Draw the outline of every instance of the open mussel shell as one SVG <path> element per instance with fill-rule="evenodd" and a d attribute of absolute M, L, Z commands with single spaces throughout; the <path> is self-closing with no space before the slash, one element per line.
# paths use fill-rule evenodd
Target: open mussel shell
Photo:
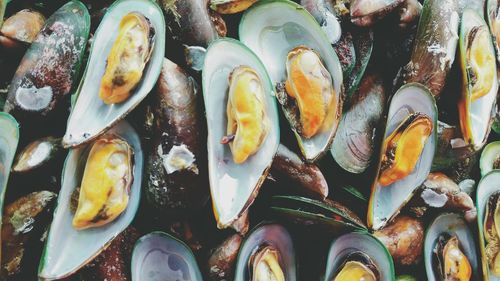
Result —
<path fill-rule="evenodd" d="M 478 265 L 479 257 L 477 256 L 474 239 L 472 232 L 464 219 L 461 215 L 453 213 L 445 213 L 438 216 L 428 227 L 426 233 L 424 244 L 424 260 L 427 276 L 427 280 L 432 281 L 442 280 L 439 274 L 438 262 L 435 255 L 440 253 L 436 253 L 436 247 L 440 238 L 444 236 L 449 237 L 456 237 L 458 240 L 459 248 L 470 264 L 471 274 L 470 280 L 479 280 Z M 450 275 L 449 280 L 455 280 Z"/>
<path fill-rule="evenodd" d="M 327 267 L 324 281 L 336 280 L 336 276 L 345 264 L 346 260 L 358 254 L 362 255 L 370 261 L 376 269 L 379 275 L 377 281 L 388 281 L 395 280 L 395 274 L 393 261 L 391 256 L 386 248 L 378 239 L 367 233 L 352 232 L 354 233 L 344 234 L 333 241 L 328 254 Z"/>
<path fill-rule="evenodd" d="M 383 186 L 379 180 L 380 176 L 376 177 L 372 186 L 367 218 L 369 227 L 375 230 L 382 228 L 388 221 L 392 219 L 409 200 L 415 191 L 424 181 L 430 171 L 436 147 L 437 139 L 437 125 L 438 113 L 434 98 L 429 90 L 420 84 L 416 83 L 411 83 L 401 87 L 393 97 L 390 104 L 384 138 L 385 141 L 395 130 L 400 128 L 400 124 L 406 120 L 410 115 L 419 113 L 428 117 L 432 123 L 432 131 L 428 137 L 414 167 L 409 174 L 387 185 Z M 377 175 L 380 175 L 382 171 L 382 161 L 380 161 L 377 171 Z M 381 157 L 386 154 L 385 147 L 381 148 Z"/>
<path fill-rule="evenodd" d="M 72 197 L 75 190 L 80 184 L 86 164 L 87 157 L 90 151 L 90 146 L 84 146 L 70 151 L 66 159 L 62 176 L 62 184 L 52 222 L 39 268 L 39 277 L 48 280 L 60 279 L 69 276 L 90 261 L 108 246 L 111 241 L 131 223 L 138 209 L 140 198 L 143 167 L 143 155 L 139 135 L 129 124 L 123 121 L 108 132 L 127 142 L 133 151 L 132 181 L 129 192 L 129 200 L 126 209 L 114 220 L 102 226 L 77 231 L 72 224 L 74 215 L 72 209 Z"/>
<path fill-rule="evenodd" d="M 487 0 L 486 3 L 486 10 L 485 19 L 486 17 L 491 32 L 494 38 L 494 44 L 497 56 L 497 62 L 500 62 L 500 14 L 499 16 L 500 8 L 500 2 L 497 0 Z"/>
<path fill-rule="evenodd" d="M 488 258 L 486 254 L 486 247 L 487 243 L 485 237 L 485 217 L 487 213 L 488 204 L 492 196 L 493 196 L 500 191 L 500 172 L 497 170 L 490 172 L 483 177 L 479 183 L 476 192 L 476 200 L 478 216 L 477 220 L 478 224 L 479 236 L 479 244 L 481 252 L 482 258 L 482 268 L 484 280 L 500 280 L 500 276 L 494 276 L 490 271 L 490 267 L 488 263 Z M 489 207 L 495 207 L 495 203 L 494 205 Z"/>
<path fill-rule="evenodd" d="M 203 74 L 203 91 L 208 127 L 208 151 L 210 187 L 214 212 L 219 228 L 226 228 L 238 219 L 251 204 L 255 198 L 261 185 L 265 179 L 279 144 L 279 120 L 277 107 L 272 87 L 265 68 L 254 53 L 238 41 L 231 39 L 220 39 L 213 42 L 207 50 Z M 247 66 L 253 69 L 260 79 L 264 95 L 264 110 L 269 121 L 269 128 L 266 136 L 255 154 L 251 155 L 242 163 L 235 163 L 229 145 L 221 143 L 221 139 L 226 135 L 227 121 L 226 107 L 228 103 L 229 76 L 238 66 Z"/>
<path fill-rule="evenodd" d="M 259 251 L 266 247 L 277 252 L 277 261 L 285 280 L 293 281 L 297 280 L 296 271 L 296 266 L 295 253 L 292 239 L 288 231 L 283 226 L 276 224 L 265 224 L 259 226 L 254 230 L 250 234 L 243 243 L 238 254 L 238 258 L 235 273 L 235 281 L 261 280 L 257 278 L 252 278 L 252 270 Z"/>
<path fill-rule="evenodd" d="M 490 33 L 486 24 L 482 17 L 476 11 L 469 9 L 465 9 L 462 16 L 459 44 L 459 53 L 462 76 L 462 94 L 458 106 L 463 137 L 466 143 L 472 145 L 475 149 L 479 149 L 487 139 L 491 126 L 498 89 L 498 83 L 496 67 L 495 53 Z"/>
<path fill-rule="evenodd" d="M 337 128 L 342 110 L 343 97 L 343 88 L 342 83 L 343 79 L 341 65 L 325 34 L 314 18 L 301 6 L 293 2 L 285 0 L 271 0 L 267 1 L 259 1 L 244 13 L 239 26 L 239 32 L 240 40 L 256 53 L 260 57 L 267 69 L 272 82 L 275 86 L 287 79 L 287 57 L 290 51 L 300 46 L 304 46 L 316 52 L 331 77 L 336 101 L 336 112 L 331 112 L 333 121 L 311 138 L 305 138 L 294 130 L 301 151 L 306 160 L 312 162 L 320 158 L 330 147 Z M 295 121 L 289 120 L 291 124 Z"/>
<path fill-rule="evenodd" d="M 80 85 L 75 95 L 76 100 L 69 118 L 65 135 L 62 142 L 65 147 L 74 147 L 94 139 L 103 133 L 123 118 L 139 104 L 153 88 L 160 73 L 163 61 L 165 49 L 165 23 L 162 10 L 153 1 L 143 0 L 121 0 L 114 3 L 108 10 L 95 33 L 88 63 Z M 141 80 L 132 91 L 130 97 L 122 103 L 110 105 L 105 104 L 99 96 L 100 83 L 105 72 L 107 61 L 107 57 L 119 33 L 120 23 L 123 17 L 132 12 L 142 13 L 154 30 L 152 48 L 149 60 L 144 69 Z"/>
<path fill-rule="evenodd" d="M 3 208 L 3 203 L 8 180 L 11 168 L 19 140 L 19 125 L 15 119 L 10 115 L 8 113 L 0 112 L 0 215 L 2 214 Z"/>
<path fill-rule="evenodd" d="M 494 142 L 487 144 L 483 150 L 480 159 L 480 164 L 481 176 L 485 176 L 487 174 L 491 171 L 496 169 L 500 169 L 500 141 L 494 141 Z"/>
<path fill-rule="evenodd" d="M 270 209 L 280 216 L 292 222 L 304 225 L 317 225 L 333 233 L 344 233 L 350 231 L 366 231 L 366 227 L 360 219 L 353 213 L 342 205 L 332 201 L 325 201 L 325 202 L 304 197 L 294 196 L 273 196 Z"/>
<path fill-rule="evenodd" d="M 202 281 L 202 276 L 197 264 L 194 254 L 186 244 L 174 237 L 164 232 L 152 232 L 140 238 L 136 243 L 132 254 L 131 267 L 132 280 L 136 281 L 159 280 Z"/>

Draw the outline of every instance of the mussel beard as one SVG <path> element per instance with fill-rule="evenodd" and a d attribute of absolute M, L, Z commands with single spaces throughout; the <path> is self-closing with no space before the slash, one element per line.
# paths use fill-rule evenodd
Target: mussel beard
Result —
<path fill-rule="evenodd" d="M 141 80 L 144 69 L 152 53 L 154 41 L 154 28 L 146 17 L 137 12 L 133 12 L 124 16 L 120 23 L 119 32 L 108 56 L 105 72 L 100 85 L 99 95 L 105 104 L 114 104 L 123 102 L 128 99 Z"/>
<path fill-rule="evenodd" d="M 250 257 L 248 266 L 250 275 L 250 281 L 285 281 L 284 269 L 281 263 L 281 259 L 279 251 L 272 246 L 268 245 L 264 245 L 257 249 L 255 253 Z"/>
<path fill-rule="evenodd" d="M 269 130 L 270 122 L 266 112 L 264 101 L 264 92 L 261 80 L 256 72 L 251 68 L 247 66 L 239 66 L 233 70 L 229 78 L 229 91 L 227 107 L 227 136 L 220 142 L 229 144 L 233 157 L 233 161 L 238 164 L 245 162 L 247 158 L 254 154 L 258 151 L 265 139 Z"/>
<path fill-rule="evenodd" d="M 87 159 L 79 193 L 78 204 L 72 223 L 74 228 L 79 229 L 83 229 L 101 226 L 110 222 L 117 218 L 126 208 L 128 204 L 130 188 L 132 181 L 132 169 L 133 153 L 132 149 L 127 142 L 115 136 L 107 136 L 96 141 L 93 145 L 90 151 Z"/>
<path fill-rule="evenodd" d="M 355 252 L 348 255 L 336 274 L 332 281 L 347 281 L 354 280 L 375 281 L 380 280 L 380 275 L 379 271 L 377 267 L 374 263 L 369 256 L 361 252 Z"/>
<path fill-rule="evenodd" d="M 472 274 L 472 268 L 467 256 L 464 254 L 457 236 L 451 236 L 447 233 L 443 233 L 438 237 L 434 251 L 433 262 L 433 267 L 442 281 L 470 281 Z"/>
<path fill-rule="evenodd" d="M 466 55 L 467 72 L 469 77 L 469 83 L 472 85 L 471 100 L 474 101 L 488 94 L 492 88 L 494 83 L 494 76 L 497 75 L 496 68 L 496 60 L 492 49 L 488 27 L 485 25 L 473 27 L 466 37 L 466 44 L 467 48 Z"/>
<path fill-rule="evenodd" d="M 499 236 L 500 230 L 500 192 L 496 192 L 490 196 L 487 203 L 486 208 L 483 225 L 484 227 L 484 236 L 486 244 L 485 247 L 485 252 L 490 271 L 492 275 L 500 276 L 500 240 Z"/>
<path fill-rule="evenodd" d="M 408 116 L 385 140 L 383 144 L 384 153 L 381 159 L 381 167 L 379 177 L 379 183 L 383 186 L 387 186 L 408 176 L 414 169 L 424 149 L 428 139 L 433 131 L 433 123 L 428 115 L 417 112 Z"/>
<path fill-rule="evenodd" d="M 289 111 L 289 118 L 296 132 L 305 138 L 311 138 L 326 128 L 330 127 L 337 115 L 336 113 L 337 103 L 335 89 L 334 89 L 331 75 L 321 61 L 320 57 L 311 49 L 303 46 L 299 46 L 289 52 L 286 65 L 287 73 L 287 79 L 284 84 L 286 96 L 282 95 L 278 97 L 279 102 Z"/>

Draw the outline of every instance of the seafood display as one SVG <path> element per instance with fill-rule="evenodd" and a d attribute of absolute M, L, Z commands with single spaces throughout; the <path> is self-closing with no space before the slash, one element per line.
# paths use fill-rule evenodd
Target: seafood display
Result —
<path fill-rule="evenodd" d="M 500 0 L 17 0 L 0 0 L 0 244 L 0 279 L 9 281 L 52 280 L 77 281 L 204 281 L 409 281 L 422 280 L 457 281 L 500 280 L 500 107 L 498 103 L 500 70 Z"/>

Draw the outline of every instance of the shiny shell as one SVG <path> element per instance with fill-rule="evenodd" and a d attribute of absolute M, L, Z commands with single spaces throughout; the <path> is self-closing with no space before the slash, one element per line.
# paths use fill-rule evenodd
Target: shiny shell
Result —
<path fill-rule="evenodd" d="M 353 232 L 354 233 L 345 234 L 335 239 L 332 243 L 328 253 L 328 257 L 326 265 L 326 269 L 325 280 L 336 280 L 337 275 L 341 269 L 346 263 L 346 259 L 353 254 L 360 253 L 367 256 L 379 273 L 379 281 L 391 281 L 395 280 L 394 266 L 392 258 L 384 245 L 375 238 L 369 234 Z"/>
<path fill-rule="evenodd" d="M 458 106 L 460 118 L 460 123 L 464 140 L 467 144 L 471 144 L 476 149 L 480 148 L 485 142 L 489 132 L 493 115 L 493 108 L 495 101 L 498 88 L 498 82 L 496 68 L 495 52 L 490 34 L 487 26 L 483 19 L 473 10 L 467 8 L 463 13 L 460 34 L 459 48 L 460 60 L 460 64 L 462 72 L 462 94 Z"/>
<path fill-rule="evenodd" d="M 74 216 L 71 204 L 73 193 L 78 186 L 83 175 L 85 165 L 90 148 L 86 146 L 70 150 L 64 166 L 61 191 L 58 196 L 57 206 L 44 249 L 44 253 L 39 265 L 39 277 L 48 280 L 60 279 L 71 275 L 103 251 L 109 243 L 131 223 L 139 206 L 141 191 L 141 182 L 143 167 L 143 155 L 139 137 L 133 128 L 123 120 L 108 133 L 115 135 L 128 143 L 133 151 L 133 170 L 132 175 L 134 179 L 130 188 L 130 199 L 125 211 L 117 218 L 105 226 L 91 229 L 78 230 L 73 227 L 72 222 Z"/>
<path fill-rule="evenodd" d="M 142 281 L 151 280 L 166 280 L 189 281 L 201 281 L 202 277 L 201 273 L 197 265 L 197 261 L 190 248 L 181 241 L 166 233 L 160 232 L 152 232 L 140 238 L 136 243 L 133 251 L 131 263 L 132 280 Z"/>
<path fill-rule="evenodd" d="M 479 260 L 476 251 L 473 235 L 466 222 L 460 215 L 452 213 L 443 213 L 436 218 L 428 227 L 424 243 L 424 261 L 428 280 L 433 281 L 442 280 L 436 267 L 437 263 L 435 255 L 436 246 L 440 237 L 456 237 L 457 242 L 460 246 L 461 251 L 469 263 L 472 271 L 470 280 L 478 280 L 478 266 Z"/>
<path fill-rule="evenodd" d="M 219 228 L 225 228 L 233 224 L 251 204 L 267 174 L 279 144 L 279 130 L 278 113 L 272 87 L 265 69 L 261 62 L 252 51 L 236 40 L 230 39 L 219 39 L 210 45 L 207 52 L 203 74 L 203 92 L 207 119 L 208 133 L 208 154 L 210 187 L 214 212 Z M 269 120 L 269 130 L 265 139 L 256 153 L 249 157 L 241 165 L 235 162 L 229 146 L 220 142 L 227 133 L 227 103 L 229 84 L 229 78 L 234 69 L 242 65 L 250 67 L 258 75 L 264 94 L 264 110 Z"/>
<path fill-rule="evenodd" d="M 68 122 L 66 132 L 63 139 L 63 146 L 68 147 L 74 147 L 90 141 L 102 134 L 124 117 L 142 101 L 153 88 L 160 73 L 165 51 L 165 24 L 162 11 L 154 2 L 146 0 L 121 0 L 113 3 L 102 20 L 95 34 L 86 69 L 75 96 L 75 100 Z M 149 20 L 155 31 L 155 42 L 151 57 L 144 70 L 141 81 L 135 88 L 132 95 L 125 102 L 112 106 L 105 104 L 99 97 L 100 83 L 95 81 L 101 81 L 106 69 L 106 59 L 119 33 L 119 23 L 125 15 L 139 10 Z"/>
<path fill-rule="evenodd" d="M 251 270 L 254 270 L 252 262 L 252 259 L 259 258 L 254 256 L 261 249 L 267 247 L 275 252 L 279 258 L 278 263 L 285 280 L 293 281 L 297 280 L 296 274 L 295 253 L 291 237 L 287 230 L 282 226 L 277 224 L 268 224 L 266 225 L 262 225 L 253 230 L 243 243 L 240 249 L 237 262 L 234 281 L 260 280 L 262 279 L 249 279 L 253 276 Z M 281 280 L 279 279 L 270 279 L 273 280 Z"/>
<path fill-rule="evenodd" d="M 479 244 L 481 252 L 482 260 L 482 268 L 484 280 L 492 280 L 496 281 L 500 280 L 500 276 L 494 276 L 490 269 L 487 256 L 486 250 L 487 242 L 485 238 L 485 225 L 484 225 L 487 207 L 490 197 L 500 191 L 500 171 L 494 170 L 484 175 L 479 183 L 476 192 L 476 200 L 478 216 L 477 220 L 479 232 Z"/>
<path fill-rule="evenodd" d="M 320 133 L 311 138 L 306 138 L 295 132 L 298 143 L 303 155 L 307 161 L 316 161 L 328 150 L 335 134 L 342 110 L 343 91 L 342 84 L 342 71 L 340 63 L 326 36 L 313 17 L 298 4 L 285 0 L 279 1 L 261 1 L 255 4 L 243 14 L 239 27 L 239 34 L 241 41 L 257 54 L 263 62 L 267 69 L 272 82 L 274 86 L 287 80 L 287 56 L 292 49 L 300 46 L 304 46 L 316 52 L 332 79 L 333 89 L 335 93 L 335 99 L 336 109 L 331 123 Z M 293 124 L 288 115 L 289 123 Z"/>
<path fill-rule="evenodd" d="M 491 171 L 496 169 L 500 169 L 500 141 L 495 141 L 486 145 L 481 154 L 480 160 L 480 164 L 481 176 L 484 176 Z"/>
<path fill-rule="evenodd" d="M 398 180 L 384 186 L 380 179 L 378 175 L 372 186 L 372 190 L 368 210 L 368 226 L 376 230 L 381 228 L 390 220 L 399 213 L 399 211 L 411 197 L 416 189 L 423 183 L 430 171 L 437 141 L 436 139 L 437 135 L 437 110 L 434 99 L 428 89 L 417 83 L 412 83 L 404 86 L 393 96 L 389 109 L 384 140 L 387 140 L 401 124 L 405 120 L 413 114 L 417 113 L 424 116 L 430 120 L 432 125 L 432 131 L 426 140 L 422 150 L 410 173 Z M 383 147 L 381 150 L 381 159 L 387 152 Z M 378 170 L 379 176 L 383 168 L 380 162 Z"/>

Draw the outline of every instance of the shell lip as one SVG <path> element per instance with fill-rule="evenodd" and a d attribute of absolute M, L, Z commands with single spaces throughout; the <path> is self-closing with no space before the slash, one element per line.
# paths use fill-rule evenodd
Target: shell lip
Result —
<path fill-rule="evenodd" d="M 368 207 L 367 223 L 369 228 L 373 230 L 377 230 L 382 228 L 396 216 L 400 211 L 411 199 L 420 185 L 420 184 L 424 182 L 426 176 L 422 178 L 420 183 L 416 184 L 411 191 L 401 202 L 394 212 L 386 217 L 377 219 L 377 216 L 374 210 L 378 203 L 374 202 L 379 195 L 380 197 L 380 190 L 391 188 L 394 188 L 393 184 L 398 184 L 399 181 L 387 186 L 380 186 L 378 183 L 378 179 L 381 167 L 381 162 L 379 161 L 377 170 L 377 174 L 371 188 L 371 192 Z M 419 89 L 422 94 L 426 95 L 429 100 L 430 106 L 429 110 L 432 110 L 434 116 L 430 116 L 433 120 L 433 130 L 432 134 L 429 138 L 434 144 L 432 156 L 435 152 L 435 147 L 437 144 L 437 124 L 438 118 L 437 114 L 438 112 L 435 100 L 430 90 L 422 84 L 416 82 L 412 82 L 404 85 L 393 95 L 390 101 L 391 106 L 390 106 L 389 111 L 391 111 L 394 98 L 405 89 L 413 87 Z M 389 124 L 389 120 L 388 120 L 385 127 L 384 138 L 386 138 L 388 134 L 387 128 Z M 430 173 L 430 168 L 432 164 L 432 157 L 429 161 L 429 170 L 426 174 Z M 428 141 L 424 148 L 423 154 L 426 148 L 430 143 Z M 412 173 L 400 181 L 405 179 L 415 173 L 415 170 Z M 423 161 L 421 158 L 425 156 L 421 154 L 419 162 Z M 380 155 L 384 152 L 381 148 Z"/>
<path fill-rule="evenodd" d="M 213 136 L 218 134 L 219 130 L 213 129 L 217 132 L 208 131 L 209 163 L 209 173 L 210 191 L 212 199 L 212 208 L 214 212 L 218 228 L 223 229 L 232 226 L 237 219 L 248 209 L 255 199 L 270 169 L 274 157 L 277 152 L 279 144 L 279 137 L 278 108 L 277 103 L 274 97 L 274 90 L 271 83 L 266 69 L 259 58 L 245 45 L 237 40 L 229 38 L 222 38 L 213 41 L 207 49 L 207 53 L 204 63 L 204 70 L 202 74 L 203 85 L 202 85 L 205 104 L 208 113 L 215 106 L 209 97 L 209 93 L 214 91 L 208 91 L 209 84 L 214 83 L 211 76 L 216 71 L 209 71 L 214 66 L 207 61 L 211 59 L 213 55 L 219 55 L 218 48 L 227 44 L 231 48 L 228 50 L 239 50 L 246 55 L 241 56 L 241 60 L 247 60 L 243 64 L 254 67 L 260 78 L 265 91 L 266 104 L 271 124 L 271 129 L 258 152 L 265 148 L 267 142 L 276 142 L 267 144 L 272 153 L 268 160 L 264 163 L 259 163 L 251 162 L 255 165 L 258 165 L 262 172 L 257 178 L 244 203 L 235 211 L 232 205 L 230 209 L 226 208 L 228 215 L 223 216 L 224 212 L 223 208 L 219 205 L 221 200 L 217 193 L 220 188 L 220 178 L 226 175 L 230 177 L 232 172 L 216 173 L 214 167 L 221 164 L 213 161 L 221 161 L 216 159 L 210 160 L 210 154 L 217 158 L 218 151 L 217 147 L 220 139 L 214 140 Z M 223 167 L 231 167 L 239 164 L 234 164 L 232 157 L 228 157 L 227 163 L 223 160 Z M 254 154 L 245 161 L 247 165 L 251 161 L 255 161 L 257 154 Z M 228 67 L 236 67 L 242 63 L 234 63 L 228 66 L 224 65 L 224 69 Z M 207 117 L 207 123 L 210 129 L 210 121 L 215 122 Z M 225 77 L 224 83 L 227 83 L 227 77 Z M 224 146 L 224 151 L 230 147 Z M 234 166 L 237 170 L 240 166 Z"/>
<path fill-rule="evenodd" d="M 340 121 L 340 117 L 342 112 L 342 106 L 345 94 L 344 91 L 341 65 L 335 52 L 331 47 L 327 36 L 315 19 L 304 7 L 294 2 L 287 0 L 262 0 L 257 2 L 244 12 L 239 25 L 240 40 L 246 42 L 242 35 L 249 24 L 244 24 L 253 13 L 264 6 L 269 5 L 271 9 L 275 5 L 282 5 L 281 9 L 286 9 L 295 13 L 307 24 L 309 33 L 315 35 L 315 42 L 321 46 L 325 45 L 324 51 L 329 58 L 330 63 L 326 63 L 326 67 L 329 71 L 332 77 L 332 83 L 336 93 L 337 105 L 337 110 L 336 119 L 333 123 L 328 136 L 322 136 L 323 143 L 319 144 L 310 143 L 308 144 L 303 144 L 304 141 L 296 131 L 292 129 L 297 139 L 302 154 L 305 158 L 307 162 L 314 162 L 324 156 L 331 145 Z M 311 46 L 306 43 L 295 42 L 289 49 L 301 45 Z M 276 84 L 283 81 L 271 81 Z M 312 147 L 314 148 L 307 148 L 311 151 L 306 151 L 306 147 Z M 322 56 L 323 63 L 326 59 Z M 270 72 L 268 67 L 265 68 Z M 266 61 L 266 66 L 269 64 Z M 314 136 L 317 138 L 320 136 Z"/>
<path fill-rule="evenodd" d="M 500 178 L 500 169 L 494 169 L 483 175 L 477 187 L 476 192 L 476 207 L 478 214 L 477 220 L 479 236 L 479 245 L 481 257 L 481 263 L 484 280 L 500 280 L 500 277 L 490 275 L 489 264 L 488 266 L 485 250 L 486 245 L 484 237 L 484 225 L 483 225 L 486 206 L 487 200 L 492 194 L 500 190 L 499 186 L 495 191 L 495 186 L 491 185 L 486 185 L 485 182 L 494 177 L 498 178 L 497 183 Z M 482 198 L 487 196 L 488 198 Z"/>
<path fill-rule="evenodd" d="M 126 105 L 124 112 L 115 116 L 106 122 L 106 125 L 93 132 L 84 132 L 72 133 L 74 127 L 79 127 L 71 123 L 73 115 L 78 108 L 78 102 L 81 98 L 81 93 L 86 84 L 85 82 L 88 77 L 91 64 L 95 67 L 95 63 L 90 63 L 90 61 L 96 51 L 94 51 L 97 41 L 92 42 L 92 46 L 90 47 L 89 62 L 86 67 L 79 85 L 72 97 L 72 108 L 71 113 L 68 119 L 66 132 L 63 138 L 62 143 L 64 148 L 75 148 L 92 141 L 107 131 L 125 118 L 131 111 L 135 109 L 151 90 L 154 87 L 155 83 L 147 81 L 156 81 L 160 74 L 163 56 L 155 55 L 156 52 L 163 54 L 165 38 L 164 31 L 166 24 L 163 16 L 154 19 L 159 22 L 157 27 L 153 22 L 146 14 L 144 15 L 150 24 L 150 28 L 154 28 L 154 33 L 150 39 L 153 43 L 150 49 L 150 55 L 141 79 L 134 91 L 133 95 L 138 95 L 141 91 L 141 97 L 134 101 L 130 100 L 134 97 L 131 97 L 121 105 L 107 106 L 106 109 L 114 109 L 119 110 L 121 107 Z M 158 14 L 164 15 L 158 4 L 154 1 L 142 0 L 121 0 L 113 3 L 108 9 L 101 23 L 96 30 L 96 36 L 105 31 L 107 27 L 104 27 L 107 20 L 113 20 L 109 15 L 116 9 L 122 9 L 129 10 L 136 13 L 136 9 L 122 8 L 124 2 L 133 2 L 128 4 L 132 5 L 136 2 L 153 7 Z M 142 90 L 145 88 L 151 88 L 146 91 Z M 153 68 L 152 66 L 158 64 L 158 66 Z M 98 96 L 96 91 L 95 95 Z"/>
<path fill-rule="evenodd" d="M 342 244 L 338 248 L 344 251 L 358 251 L 366 254 L 367 249 L 361 249 L 367 247 L 371 247 L 367 250 L 380 252 L 381 256 L 376 259 L 370 256 L 369 256 L 376 265 L 381 262 L 378 258 L 385 258 L 388 264 L 387 264 L 389 268 L 384 268 L 384 270 L 379 269 L 379 273 L 388 274 L 389 276 L 384 281 L 388 280 L 393 281 L 395 280 L 395 270 L 392 257 L 387 249 L 377 238 L 370 234 L 365 232 L 353 231 L 353 232 L 345 234 L 334 239 L 329 248 L 324 281 L 333 280 L 333 275 L 337 273 L 333 267 L 337 264 L 336 260 L 339 256 L 335 251 L 337 244 Z M 356 243 L 350 247 L 345 244 L 349 243 L 351 239 L 344 244 L 340 243 L 345 239 L 351 238 L 355 240 L 358 239 L 363 239 L 372 245 L 363 245 L 360 243 Z M 343 259 L 347 256 L 344 252 L 343 254 Z"/>
<path fill-rule="evenodd" d="M 110 245 L 115 238 L 132 222 L 136 215 L 138 210 L 141 193 L 141 181 L 136 181 L 136 178 L 142 177 L 142 169 L 144 162 L 142 148 L 139 137 L 133 127 L 125 121 L 123 121 L 113 128 L 109 133 L 122 139 L 126 140 L 133 150 L 132 159 L 132 184 L 129 191 L 130 200 L 125 210 L 114 220 L 106 225 L 93 229 L 75 230 L 71 224 L 72 218 L 64 218 L 64 214 L 58 215 L 59 212 L 69 211 L 68 202 L 72 191 L 75 187 L 64 183 L 68 180 L 65 176 L 66 170 L 70 165 L 77 165 L 71 168 L 75 170 L 83 171 L 85 164 L 81 162 L 82 158 L 90 152 L 90 143 L 85 147 L 80 147 L 74 150 L 70 150 L 64 162 L 61 180 L 61 190 L 58 195 L 56 207 L 54 209 L 54 218 L 48 230 L 48 234 L 38 268 L 38 274 L 40 279 L 45 280 L 56 280 L 69 277 L 87 264 L 95 258 Z M 47 265 L 47 261 L 51 259 L 49 256 L 49 248 L 57 247 L 53 245 L 49 245 L 53 238 L 51 234 L 57 219 L 58 226 L 58 231 L 67 227 L 79 234 L 78 238 L 71 236 L 74 239 L 79 239 L 86 234 L 93 235 L 97 232 L 107 237 L 104 243 L 97 249 L 77 265 L 66 269 L 53 272 L 48 272 L 45 268 Z M 75 156 L 77 163 L 74 163 Z M 69 189 L 64 187 L 69 185 Z M 62 191 L 66 193 L 61 195 Z"/>
<path fill-rule="evenodd" d="M 271 244 L 271 246 L 275 246 L 283 249 L 278 249 L 282 259 L 286 259 L 287 263 L 282 265 L 287 269 L 284 270 L 288 278 L 285 280 L 295 281 L 296 269 L 295 250 L 293 244 L 293 240 L 291 235 L 285 227 L 281 224 L 270 221 L 264 221 L 254 227 L 241 244 L 241 246 L 237 256 L 237 260 L 235 268 L 235 281 L 244 281 L 248 260 L 258 247 L 264 244 Z M 270 237 L 268 232 L 276 232 L 278 233 Z M 284 243 L 285 248 L 279 246 Z M 269 238 L 264 238 L 267 234 Z M 287 251 L 284 253 L 281 252 L 283 250 Z M 281 234 L 281 238 L 277 236 Z"/>

